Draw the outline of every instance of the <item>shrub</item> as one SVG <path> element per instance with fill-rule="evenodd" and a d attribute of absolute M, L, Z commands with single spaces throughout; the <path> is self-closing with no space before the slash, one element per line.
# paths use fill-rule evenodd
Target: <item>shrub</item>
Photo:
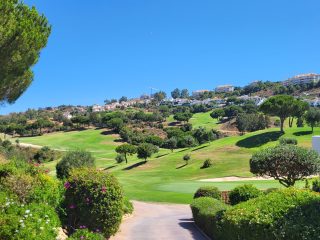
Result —
<path fill-rule="evenodd" d="M 290 144 L 295 145 L 299 144 L 298 143 L 297 139 L 293 138 L 280 138 L 279 142 L 280 142 L 281 145 Z"/>
<path fill-rule="evenodd" d="M 93 169 L 74 169 L 65 185 L 66 190 L 65 195 L 65 200 L 64 204 L 67 215 L 67 224 L 70 231 L 85 226 L 88 230 L 93 231 L 99 230 L 107 238 L 116 233 L 119 227 L 123 213 L 123 196 L 122 189 L 115 177 L 113 175 Z"/>
<path fill-rule="evenodd" d="M 202 168 L 201 166 L 202 169 L 212 167 L 213 163 L 214 162 L 210 159 L 206 159 L 203 163 Z"/>
<path fill-rule="evenodd" d="M 292 188 L 276 191 L 268 194 L 239 204 L 227 210 L 219 223 L 220 235 L 222 240 L 224 239 L 233 240 L 231 239 L 262 240 L 285 239 L 287 240 L 304 239 L 310 240 L 318 238 L 320 229 L 319 223 L 320 219 L 319 210 L 320 212 L 320 195 L 306 190 L 300 190 Z"/>
<path fill-rule="evenodd" d="M 312 181 L 312 190 L 315 192 L 320 192 L 320 180 L 318 179 L 316 179 Z"/>
<path fill-rule="evenodd" d="M 123 206 L 123 213 L 126 214 L 132 214 L 134 209 L 133 205 L 127 197 L 124 197 Z"/>
<path fill-rule="evenodd" d="M 221 194 L 217 187 L 211 186 L 203 186 L 205 187 L 201 187 L 195 192 L 194 197 L 195 198 L 205 197 L 209 197 L 220 200 L 221 198 Z"/>
<path fill-rule="evenodd" d="M 88 152 L 80 150 L 75 150 L 77 151 L 72 151 L 68 152 L 56 166 L 57 177 L 61 179 L 66 178 L 69 176 L 70 171 L 74 168 L 89 167 L 93 167 L 95 164 L 95 160 L 93 156 L 92 156 L 90 152 Z"/>
<path fill-rule="evenodd" d="M 121 163 L 126 161 L 126 159 L 124 155 L 125 154 L 117 154 L 117 157 L 116 155 L 115 159 L 117 163 Z"/>
<path fill-rule="evenodd" d="M 55 151 L 51 150 L 49 147 L 45 146 L 46 147 L 43 147 L 39 150 L 37 152 L 34 157 L 35 160 L 40 163 L 49 161 L 53 161 L 54 160 L 56 156 L 55 155 Z"/>
<path fill-rule="evenodd" d="M 235 188 L 231 191 L 229 193 L 229 200 L 231 205 L 235 205 L 241 202 L 244 202 L 250 199 L 255 198 L 261 195 L 261 191 L 257 188 L 254 186 L 250 184 L 244 184 L 246 185 L 239 186 Z"/>
<path fill-rule="evenodd" d="M 217 223 L 223 211 L 225 211 L 228 207 L 227 205 L 216 199 L 215 199 L 208 197 L 199 197 L 201 198 L 194 199 L 191 205 L 191 208 L 194 220 L 196 225 L 205 233 L 212 239 L 217 239 Z"/>
<path fill-rule="evenodd" d="M 102 234 L 95 232 L 91 232 L 87 229 L 79 229 L 75 231 L 68 239 L 73 240 L 103 240 L 105 239 Z"/>
<path fill-rule="evenodd" d="M 277 118 L 274 122 L 274 126 L 279 127 L 280 125 L 280 120 L 278 119 Z"/>
<path fill-rule="evenodd" d="M 26 205 L 21 205 L 15 198 L 4 192 L 1 192 L 0 197 L 0 239 L 5 239 L 9 240 L 14 239 L 33 239 L 37 240 L 50 239 L 56 239 L 57 235 L 57 228 L 60 227 L 60 223 L 59 218 L 54 208 L 46 204 L 42 203 L 33 203 Z"/>

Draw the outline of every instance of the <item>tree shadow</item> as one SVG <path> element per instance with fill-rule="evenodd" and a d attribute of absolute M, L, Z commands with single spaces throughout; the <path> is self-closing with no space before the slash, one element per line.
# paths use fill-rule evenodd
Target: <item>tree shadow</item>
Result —
<path fill-rule="evenodd" d="M 170 153 L 165 153 L 160 155 L 159 155 L 154 158 L 158 158 L 168 155 Z"/>
<path fill-rule="evenodd" d="M 297 132 L 293 133 L 293 135 L 298 136 L 308 135 L 312 134 L 312 131 L 299 131 L 301 132 Z"/>
<path fill-rule="evenodd" d="M 114 168 L 116 166 L 114 165 L 104 168 L 104 170 L 108 170 Z"/>
<path fill-rule="evenodd" d="M 191 152 L 195 151 L 208 147 L 208 145 L 203 145 L 205 146 L 201 146 L 196 148 L 190 151 L 193 151 Z"/>
<path fill-rule="evenodd" d="M 259 147 L 269 142 L 276 141 L 281 137 L 284 133 L 283 133 L 279 131 L 274 131 L 272 132 L 267 132 L 252 136 L 248 137 L 237 142 L 236 144 L 238 147 L 251 148 Z"/>
<path fill-rule="evenodd" d="M 130 170 L 132 169 L 140 166 L 146 164 L 146 162 L 145 161 L 141 161 L 141 162 L 136 163 L 127 167 L 121 170 L 125 171 Z"/>
<path fill-rule="evenodd" d="M 115 132 L 111 130 L 107 130 L 103 131 L 99 134 L 104 135 L 108 135 L 115 134 Z"/>
<path fill-rule="evenodd" d="M 180 169 L 188 165 L 187 163 L 178 167 L 176 167 L 176 169 Z"/>

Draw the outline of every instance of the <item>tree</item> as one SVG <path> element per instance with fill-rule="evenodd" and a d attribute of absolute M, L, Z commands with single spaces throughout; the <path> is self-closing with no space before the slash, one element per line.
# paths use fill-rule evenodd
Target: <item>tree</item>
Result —
<path fill-rule="evenodd" d="M 144 159 L 146 163 L 147 162 L 147 158 L 151 157 L 153 154 L 158 152 L 159 151 L 158 147 L 157 147 L 152 144 L 147 143 L 143 143 L 139 145 L 137 149 L 137 155 L 139 159 Z"/>
<path fill-rule="evenodd" d="M 291 128 L 293 125 L 293 119 L 296 118 L 301 119 L 301 118 L 304 114 L 309 108 L 309 104 L 306 102 L 302 101 L 298 99 L 295 99 L 293 103 L 292 114 L 289 118 L 289 127 Z"/>
<path fill-rule="evenodd" d="M 190 154 L 187 154 L 183 156 L 183 160 L 187 163 L 185 164 L 188 165 L 188 163 L 191 157 Z"/>
<path fill-rule="evenodd" d="M 126 96 L 122 96 L 119 100 L 119 104 L 120 103 L 128 101 L 128 98 Z"/>
<path fill-rule="evenodd" d="M 243 109 L 239 106 L 235 105 L 231 105 L 226 107 L 225 106 L 224 112 L 225 118 L 226 116 L 229 120 L 230 119 L 237 116 L 239 114 L 243 112 Z"/>
<path fill-rule="evenodd" d="M 132 155 L 136 153 L 137 153 L 137 149 L 136 146 L 129 144 L 124 144 L 119 146 L 114 150 L 118 153 L 120 154 L 124 154 L 123 155 L 125 159 L 126 163 L 128 163 L 127 156 L 128 155 Z"/>
<path fill-rule="evenodd" d="M 221 108 L 217 109 L 214 109 L 210 114 L 210 116 L 214 119 L 216 119 L 221 120 L 225 115 L 225 111 Z"/>
<path fill-rule="evenodd" d="M 295 145 L 289 144 L 285 144 L 274 147 L 268 148 L 259 152 L 255 153 L 250 160 L 250 171 L 254 174 L 261 176 L 267 176 L 272 177 L 277 180 L 283 185 L 287 187 L 294 186 L 295 182 L 303 179 L 311 175 L 316 174 L 320 172 L 320 160 L 319 156 L 315 151 L 302 148 Z"/>
<path fill-rule="evenodd" d="M 160 102 L 166 98 L 166 93 L 162 91 L 158 91 L 160 92 L 157 92 L 153 94 L 153 98 L 158 102 Z"/>
<path fill-rule="evenodd" d="M 110 119 L 107 123 L 106 123 L 108 127 L 112 129 L 116 132 L 119 133 L 121 129 L 124 125 L 124 123 L 122 119 L 117 117 L 115 118 Z"/>
<path fill-rule="evenodd" d="M 179 89 L 177 88 L 175 89 L 171 92 L 172 99 L 173 97 L 175 99 L 180 97 L 181 93 Z"/>
<path fill-rule="evenodd" d="M 315 126 L 318 126 L 320 122 L 320 110 L 316 108 L 310 108 L 306 113 L 304 117 L 305 119 L 307 124 L 312 128 L 312 133 L 313 131 Z"/>
<path fill-rule="evenodd" d="M 177 139 L 174 137 L 172 137 L 168 139 L 163 143 L 165 144 L 163 144 L 165 148 L 167 148 L 171 150 L 172 153 L 173 151 L 177 146 Z"/>
<path fill-rule="evenodd" d="M 45 47 L 51 31 L 51 28 L 45 16 L 39 14 L 35 8 L 31 8 L 17 0 L 2 0 L 0 3 L 0 72 L 0 103 L 12 103 L 22 95 L 29 86 L 33 80 L 33 73 L 31 69 L 37 62 L 39 58 L 41 49 Z"/>
<path fill-rule="evenodd" d="M 173 117 L 176 121 L 185 122 L 189 122 L 190 118 L 194 115 L 190 112 L 186 111 L 187 112 L 177 112 Z"/>
<path fill-rule="evenodd" d="M 205 130 L 207 129 L 203 127 L 199 127 L 193 131 L 193 137 L 201 144 L 211 141 L 217 138 L 213 132 L 212 130 Z"/>
<path fill-rule="evenodd" d="M 189 98 L 189 93 L 188 89 L 183 89 L 182 88 L 180 97 L 183 98 Z"/>
<path fill-rule="evenodd" d="M 288 117 L 293 115 L 295 105 L 295 101 L 294 97 L 287 95 L 278 95 L 268 98 L 260 107 L 260 109 L 263 113 L 268 114 L 272 116 L 278 116 L 280 119 L 280 131 L 284 133 L 284 122 Z"/>

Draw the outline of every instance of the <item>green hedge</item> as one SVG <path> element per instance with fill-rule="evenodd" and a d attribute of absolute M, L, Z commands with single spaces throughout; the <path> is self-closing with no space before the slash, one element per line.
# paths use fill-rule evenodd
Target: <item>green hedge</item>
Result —
<path fill-rule="evenodd" d="M 204 186 L 202 187 L 201 187 L 196 191 L 194 195 L 194 200 L 195 198 L 204 197 L 209 197 L 220 200 L 221 198 L 221 194 L 218 188 L 213 186 Z"/>
<path fill-rule="evenodd" d="M 191 208 L 194 220 L 197 226 L 210 237 L 213 239 L 218 239 L 217 236 L 217 226 L 216 224 L 223 211 L 225 211 L 228 207 L 227 205 L 216 199 L 214 199 L 210 197 L 201 197 L 193 200 L 192 205 L 191 203 Z"/>
<path fill-rule="evenodd" d="M 225 211 L 224 215 L 218 225 L 221 239 L 230 240 L 246 239 L 247 240 L 266 240 L 283 239 L 288 240 L 305 239 L 303 240 L 319 239 L 320 225 L 320 195 L 307 190 L 300 190 L 292 188 L 276 191 L 260 197 L 239 204 Z"/>
<path fill-rule="evenodd" d="M 254 186 L 250 184 L 243 184 L 245 185 L 239 186 L 235 188 L 229 192 L 229 201 L 231 205 L 235 205 L 241 202 L 244 202 L 250 199 L 255 198 L 261 195 L 261 191 L 257 188 Z"/>

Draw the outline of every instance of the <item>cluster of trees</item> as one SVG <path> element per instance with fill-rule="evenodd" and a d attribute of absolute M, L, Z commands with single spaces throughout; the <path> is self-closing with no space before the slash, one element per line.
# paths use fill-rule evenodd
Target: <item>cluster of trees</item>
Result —
<path fill-rule="evenodd" d="M 189 98 L 189 93 L 188 89 L 184 89 L 180 90 L 181 89 L 178 88 L 174 89 L 171 93 L 172 98 L 176 99 L 179 98 Z"/>
<path fill-rule="evenodd" d="M 251 132 L 264 129 L 269 127 L 270 125 L 270 119 L 269 117 L 262 114 L 252 113 L 251 114 L 241 113 L 236 118 L 236 123 L 237 127 L 240 132 Z"/>

